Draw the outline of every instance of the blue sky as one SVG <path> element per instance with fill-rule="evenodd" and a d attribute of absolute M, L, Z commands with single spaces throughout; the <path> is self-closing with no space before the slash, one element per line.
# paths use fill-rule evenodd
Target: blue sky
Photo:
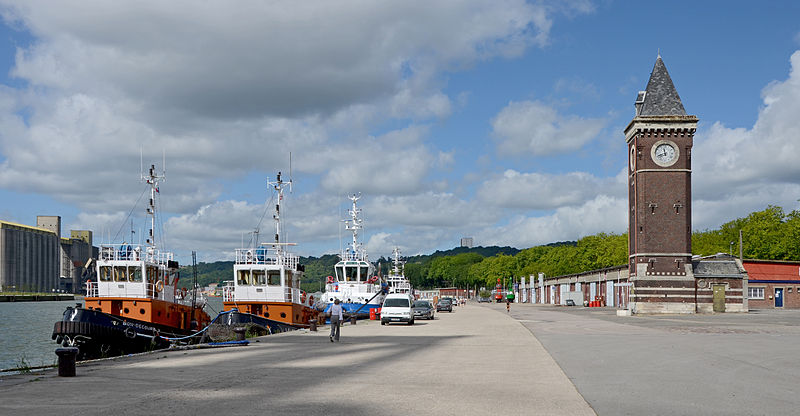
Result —
<path fill-rule="evenodd" d="M 361 191 L 366 228 L 364 239 L 373 258 L 388 255 L 396 244 L 408 255 L 455 247 L 462 236 L 474 236 L 476 244 L 526 247 L 598 233 L 626 231 L 625 141 L 622 131 L 632 117 L 636 92 L 644 88 L 659 50 L 687 111 L 700 119 L 693 155 L 693 229 L 708 229 L 771 204 L 795 210 L 800 192 L 800 164 L 796 163 L 800 117 L 800 6 L 795 2 L 696 2 L 546 1 L 370 2 L 239 2 L 142 2 L 119 4 L 90 0 L 77 2 L 0 1 L 3 20 L 0 38 L 0 219 L 34 225 L 36 214 L 61 215 L 64 229 L 93 229 L 98 242 L 107 242 L 122 227 L 144 185 L 138 181 L 140 149 L 146 162 L 159 164 L 166 153 L 168 178 L 161 188 L 165 243 L 185 261 L 194 249 L 202 260 L 225 259 L 258 224 L 270 196 L 263 182 L 287 169 L 291 151 L 294 191 L 286 198 L 285 227 L 300 254 L 337 253 L 346 194 Z M 142 206 L 135 208 L 135 227 L 143 227 Z M 266 235 L 272 227 L 268 220 L 260 229 Z"/>

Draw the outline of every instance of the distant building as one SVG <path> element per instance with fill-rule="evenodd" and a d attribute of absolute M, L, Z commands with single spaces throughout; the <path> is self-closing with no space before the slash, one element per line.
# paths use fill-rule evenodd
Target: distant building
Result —
<path fill-rule="evenodd" d="M 13 223 L 0 220 L 0 290 L 9 291 L 30 291 L 47 292 L 58 290 L 69 292 L 80 290 L 87 260 L 95 258 L 97 250 L 92 245 L 92 232 L 87 230 L 72 230 L 70 238 L 61 238 L 61 218 L 57 216 L 37 216 L 37 227 Z"/>
<path fill-rule="evenodd" d="M 460 246 L 463 247 L 472 248 L 473 246 L 473 238 L 471 237 L 463 237 L 462 239 L 461 237 L 461 242 Z"/>
<path fill-rule="evenodd" d="M 59 287 L 59 256 L 60 250 L 59 237 L 49 229 L 34 227 L 0 220 L 0 290 L 7 291 L 32 291 L 49 292 Z"/>

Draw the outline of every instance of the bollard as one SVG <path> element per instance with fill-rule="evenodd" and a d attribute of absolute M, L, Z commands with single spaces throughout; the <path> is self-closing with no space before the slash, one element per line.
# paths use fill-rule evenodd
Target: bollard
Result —
<path fill-rule="evenodd" d="M 54 351 L 58 357 L 58 376 L 63 377 L 72 377 L 76 376 L 76 357 L 79 351 L 78 347 L 65 347 L 63 348 L 58 348 Z"/>
<path fill-rule="evenodd" d="M 357 318 L 355 314 L 354 314 L 350 317 L 351 325 L 356 325 Z"/>
<path fill-rule="evenodd" d="M 313 332 L 317 332 L 317 320 L 315 319 L 310 319 L 309 322 L 309 330 Z"/>
<path fill-rule="evenodd" d="M 233 329 L 233 330 L 236 335 L 236 339 L 237 341 L 241 341 L 245 340 L 245 338 L 246 328 L 242 327 L 237 327 Z"/>

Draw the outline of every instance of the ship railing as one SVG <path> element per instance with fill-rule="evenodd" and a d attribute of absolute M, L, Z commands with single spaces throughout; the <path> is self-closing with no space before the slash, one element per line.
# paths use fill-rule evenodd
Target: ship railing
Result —
<path fill-rule="evenodd" d="M 97 297 L 98 295 L 98 285 L 95 283 L 87 280 L 86 285 L 86 297 Z"/>
<path fill-rule="evenodd" d="M 340 253 L 341 261 L 366 261 L 366 253 L 359 251 L 347 250 Z"/>
<path fill-rule="evenodd" d="M 150 263 L 162 264 L 166 264 L 174 259 L 173 253 L 150 248 L 143 248 L 139 245 L 129 244 L 101 244 L 99 251 L 99 260 L 114 261 L 139 261 L 144 260 Z"/>
<path fill-rule="evenodd" d="M 296 269 L 299 263 L 299 256 L 272 248 L 258 247 L 260 248 L 240 249 L 235 249 L 235 257 L 236 264 L 252 264 L 275 265 L 282 265 L 288 268 Z"/>
<path fill-rule="evenodd" d="M 223 283 L 227 283 L 223 287 L 223 301 L 225 302 L 229 302 L 234 301 L 234 282 L 232 281 L 226 281 Z"/>

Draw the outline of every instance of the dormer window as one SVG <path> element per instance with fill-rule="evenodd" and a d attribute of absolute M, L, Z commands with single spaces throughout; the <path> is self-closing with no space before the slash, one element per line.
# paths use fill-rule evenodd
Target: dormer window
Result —
<path fill-rule="evenodd" d="M 639 91 L 637 97 L 635 104 L 635 110 L 636 108 L 635 114 L 636 116 L 640 115 L 644 102 L 646 94 L 646 91 Z"/>

